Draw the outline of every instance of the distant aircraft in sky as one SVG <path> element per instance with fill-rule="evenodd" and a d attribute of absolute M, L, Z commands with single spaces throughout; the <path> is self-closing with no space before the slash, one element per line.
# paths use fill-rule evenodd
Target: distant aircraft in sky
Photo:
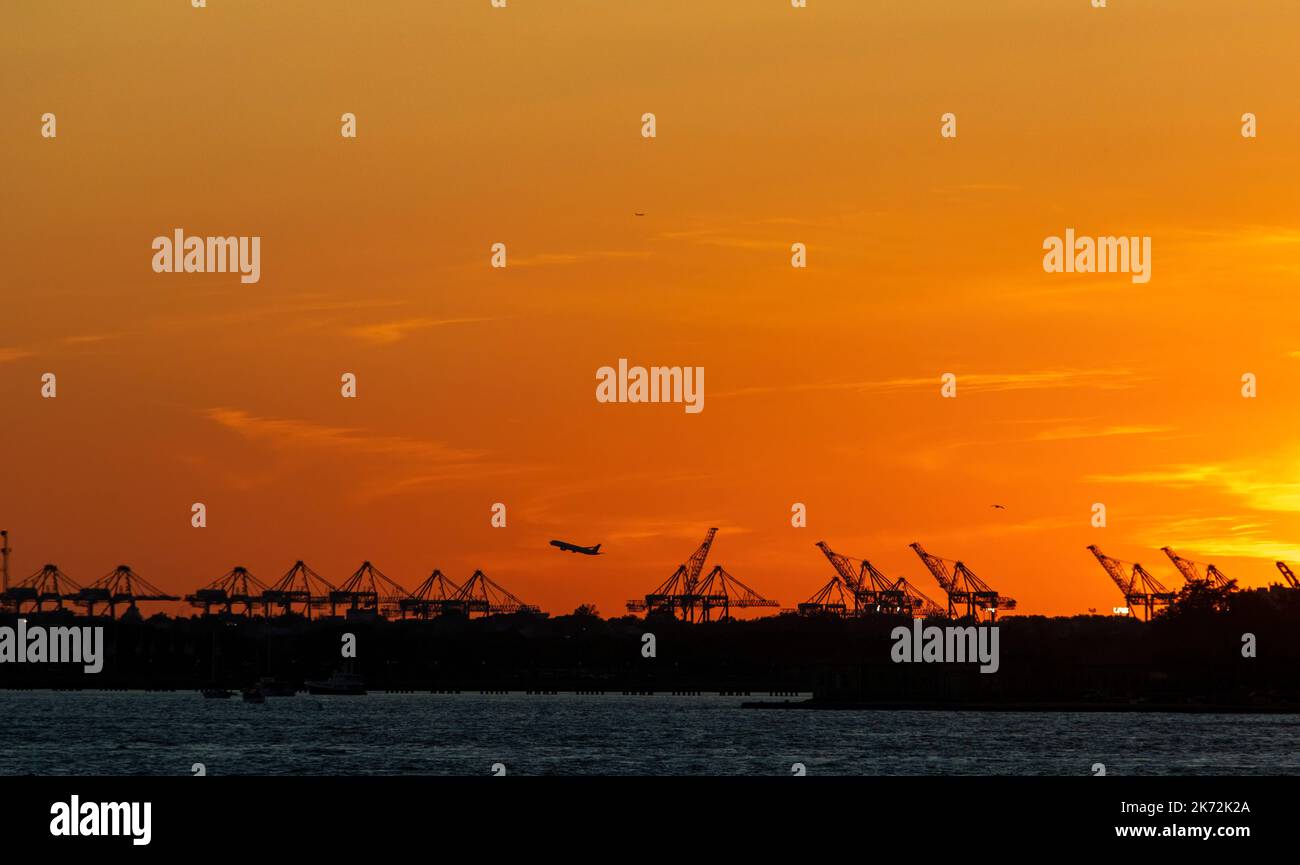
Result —
<path fill-rule="evenodd" d="M 590 547 L 585 547 L 564 541 L 556 540 L 551 540 L 550 545 L 565 551 L 587 555 L 599 555 L 600 544 Z"/>

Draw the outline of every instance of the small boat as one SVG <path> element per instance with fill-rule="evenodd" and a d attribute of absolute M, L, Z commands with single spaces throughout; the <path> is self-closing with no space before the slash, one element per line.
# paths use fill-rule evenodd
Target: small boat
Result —
<path fill-rule="evenodd" d="M 243 702 L 260 704 L 265 702 L 265 695 L 259 687 L 244 689 L 242 693 Z"/>
<path fill-rule="evenodd" d="M 309 694 L 318 695 L 363 695 L 367 694 L 363 679 L 355 673 L 338 671 L 325 680 L 310 680 L 305 683 Z"/>
<path fill-rule="evenodd" d="M 202 689 L 202 695 L 204 698 L 217 699 L 227 699 L 234 695 L 232 691 L 222 688 L 211 687 Z"/>

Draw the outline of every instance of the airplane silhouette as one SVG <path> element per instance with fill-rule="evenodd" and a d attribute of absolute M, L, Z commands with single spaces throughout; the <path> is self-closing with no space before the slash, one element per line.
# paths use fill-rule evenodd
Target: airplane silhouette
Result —
<path fill-rule="evenodd" d="M 561 550 L 588 555 L 599 555 L 600 544 L 590 547 L 584 547 L 564 541 L 556 540 L 551 540 L 550 545 L 556 547 Z"/>

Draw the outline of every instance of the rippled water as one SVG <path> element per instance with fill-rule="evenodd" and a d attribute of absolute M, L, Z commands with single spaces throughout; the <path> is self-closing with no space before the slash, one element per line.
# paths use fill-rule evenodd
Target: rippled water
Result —
<path fill-rule="evenodd" d="M 272 697 L 264 704 L 204 699 L 198 693 L 0 692 L 7 746 L 0 752 L 0 774 L 190 774 L 192 763 L 205 763 L 208 774 L 490 774 L 492 763 L 504 763 L 509 774 L 789 774 L 793 763 L 805 763 L 809 774 L 1089 774 L 1093 763 L 1105 763 L 1108 774 L 1300 774 L 1300 753 L 1292 746 L 1300 729 L 1299 715 L 802 711 L 755 711 L 739 707 L 748 698 L 649 696 L 371 694 L 367 697 Z"/>

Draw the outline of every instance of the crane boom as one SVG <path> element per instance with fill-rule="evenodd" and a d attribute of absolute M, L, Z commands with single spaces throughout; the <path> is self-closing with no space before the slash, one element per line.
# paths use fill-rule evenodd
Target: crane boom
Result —
<path fill-rule="evenodd" d="M 1292 588 L 1300 588 L 1300 581 L 1286 563 L 1278 560 L 1275 564 L 1288 584 Z"/>
<path fill-rule="evenodd" d="M 1184 578 L 1189 583 L 1208 583 L 1219 588 L 1227 588 L 1232 581 L 1212 563 L 1207 566 L 1206 576 L 1202 576 L 1197 563 L 1178 554 L 1171 548 L 1167 546 L 1160 548 L 1171 560 Z"/>
<path fill-rule="evenodd" d="M 830 562 L 842 581 L 852 590 L 856 590 L 859 583 L 859 574 L 854 571 L 851 560 L 847 557 L 834 551 L 823 541 L 819 541 L 816 545 L 823 553 Z"/>
<path fill-rule="evenodd" d="M 686 562 L 685 585 L 687 592 L 694 591 L 718 529 L 715 527 L 708 530 L 705 540 Z"/>
<path fill-rule="evenodd" d="M 926 552 L 918 542 L 908 545 L 921 559 L 946 593 L 953 591 L 954 578 L 947 568 L 947 564 L 941 559 Z"/>
<path fill-rule="evenodd" d="M 1106 555 L 1095 545 L 1090 545 L 1086 548 L 1095 556 L 1106 572 L 1126 597 L 1130 594 L 1133 583 L 1133 577 L 1125 575 L 1120 561 Z"/>
<path fill-rule="evenodd" d="M 1172 548 L 1165 546 L 1160 549 L 1168 556 L 1185 580 L 1190 583 L 1202 582 L 1204 578 L 1199 572 L 1195 563 L 1177 554 Z"/>

